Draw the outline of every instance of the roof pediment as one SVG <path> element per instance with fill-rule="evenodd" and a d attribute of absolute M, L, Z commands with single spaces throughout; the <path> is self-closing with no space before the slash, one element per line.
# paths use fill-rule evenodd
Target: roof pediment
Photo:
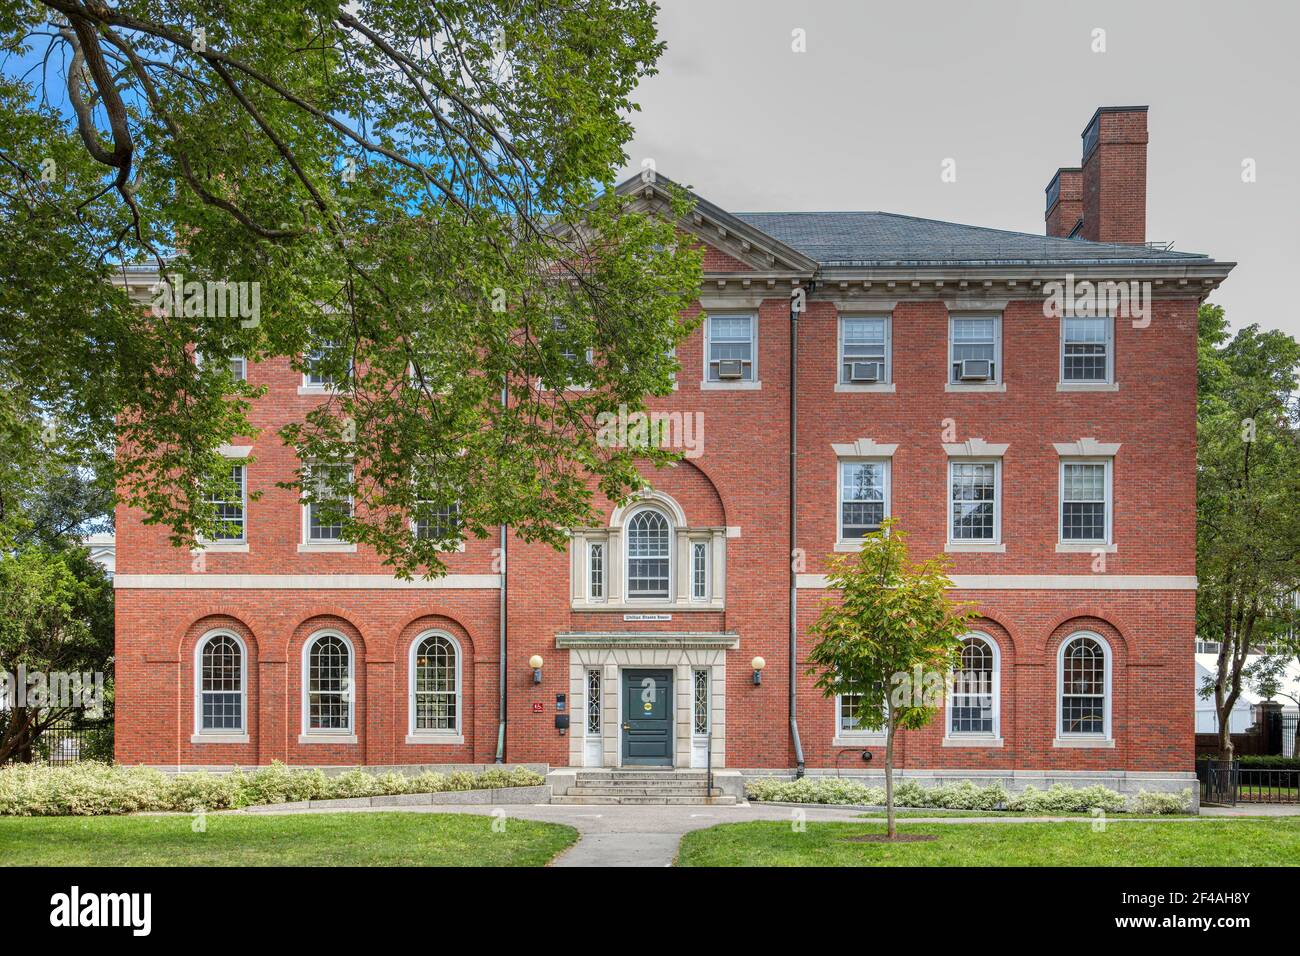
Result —
<path fill-rule="evenodd" d="M 670 210 L 670 191 L 674 188 L 682 189 L 692 201 L 692 208 L 687 214 L 678 218 L 679 227 L 705 244 L 737 260 L 755 274 L 781 276 L 812 275 L 819 265 L 816 261 L 751 224 L 733 215 L 659 173 L 648 170 L 621 183 L 616 189 L 617 194 L 633 197 L 632 208 L 640 212 L 667 214 Z"/>

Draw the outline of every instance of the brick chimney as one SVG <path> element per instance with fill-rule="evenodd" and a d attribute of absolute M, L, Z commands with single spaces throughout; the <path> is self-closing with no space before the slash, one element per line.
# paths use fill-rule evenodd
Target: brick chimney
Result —
<path fill-rule="evenodd" d="M 1083 132 L 1082 183 L 1083 226 L 1079 236 L 1088 240 L 1142 245 L 1146 239 L 1146 175 L 1148 134 L 1147 127 L 1147 106 L 1127 107 L 1102 107 L 1096 111 Z"/>
<path fill-rule="evenodd" d="M 1069 237 L 1082 216 L 1083 209 L 1082 194 L 1082 169 L 1077 167 L 1063 168 L 1057 170 L 1046 188 L 1046 235 L 1053 237 Z"/>

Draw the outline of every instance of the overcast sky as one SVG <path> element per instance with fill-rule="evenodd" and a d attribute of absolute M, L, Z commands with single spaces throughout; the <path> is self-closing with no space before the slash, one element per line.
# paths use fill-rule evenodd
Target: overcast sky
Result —
<path fill-rule="evenodd" d="M 1235 328 L 1252 322 L 1300 336 L 1300 319 L 1285 287 L 1300 266 L 1300 175 L 1300 55 L 1295 51 L 1300 2 L 1252 2 L 1001 0 L 994 2 L 867 2 L 859 0 L 661 0 L 660 33 L 668 45 L 657 75 L 641 84 L 629 174 L 651 157 L 660 171 L 730 211 L 799 210 L 881 210 L 1042 235 L 1045 187 L 1056 167 L 1080 165 L 1081 131 L 1098 105 L 1149 105 L 1147 238 L 1240 264 L 1211 300 L 1224 305 Z M 1257 182 L 1242 183 L 1242 161 L 1256 160 Z M 941 163 L 956 160 L 956 182 L 941 182 Z M 1105 29 L 1105 52 L 1093 53 L 1095 28 Z M 793 52 L 794 30 L 804 30 L 807 52 Z"/>

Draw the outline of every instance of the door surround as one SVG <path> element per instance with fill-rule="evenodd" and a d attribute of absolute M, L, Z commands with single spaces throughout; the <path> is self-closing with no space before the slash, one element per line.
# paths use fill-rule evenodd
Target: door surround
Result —
<path fill-rule="evenodd" d="M 712 764 L 715 769 L 726 767 L 726 679 L 727 651 L 739 647 L 738 636 L 727 632 L 707 635 L 666 634 L 674 646 L 656 646 L 648 639 L 633 646 L 627 635 L 602 634 L 598 644 L 589 633 L 570 643 L 568 634 L 557 635 L 557 649 L 569 652 L 569 695 L 575 713 L 584 714 L 587 697 L 587 671 L 597 669 L 602 672 L 600 711 L 600 763 L 588 759 L 587 721 L 581 721 L 569 736 L 569 766 L 617 768 L 621 763 L 622 669 L 671 669 L 673 673 L 673 764 L 681 769 L 692 766 L 692 669 L 708 668 L 711 676 Z"/>

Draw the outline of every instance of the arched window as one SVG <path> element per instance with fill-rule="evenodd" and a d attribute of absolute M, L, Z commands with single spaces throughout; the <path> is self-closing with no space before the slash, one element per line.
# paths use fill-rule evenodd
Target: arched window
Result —
<path fill-rule="evenodd" d="M 460 657 L 458 644 L 449 636 L 438 631 L 419 636 L 413 643 L 410 670 L 410 698 L 411 730 L 412 734 L 455 734 L 460 728 Z"/>
<path fill-rule="evenodd" d="M 671 592 L 670 582 L 672 539 L 672 525 L 662 513 L 654 509 L 647 508 L 635 513 L 627 523 L 627 598 L 632 599 L 669 599 Z"/>
<path fill-rule="evenodd" d="M 350 642 L 341 635 L 333 632 L 326 632 L 313 636 L 306 644 L 304 658 L 304 732 L 308 734 L 347 734 L 353 730 L 353 697 L 352 693 L 354 658 Z"/>
<path fill-rule="evenodd" d="M 949 702 L 948 732 L 950 736 L 988 736 L 995 737 L 999 736 L 1000 688 L 1000 665 L 998 645 L 983 633 L 971 633 L 964 638 L 959 662 L 954 671 L 952 691 Z"/>
<path fill-rule="evenodd" d="M 246 655 L 242 641 L 233 633 L 221 631 L 207 635 L 199 642 L 196 655 L 196 734 L 242 734 L 246 731 L 245 720 Z"/>
<path fill-rule="evenodd" d="M 1099 635 L 1084 632 L 1072 636 L 1061 645 L 1058 664 L 1060 676 L 1059 717 L 1059 733 L 1061 737 L 1074 736 L 1110 737 L 1111 723 L 1111 666 L 1109 646 Z"/>

